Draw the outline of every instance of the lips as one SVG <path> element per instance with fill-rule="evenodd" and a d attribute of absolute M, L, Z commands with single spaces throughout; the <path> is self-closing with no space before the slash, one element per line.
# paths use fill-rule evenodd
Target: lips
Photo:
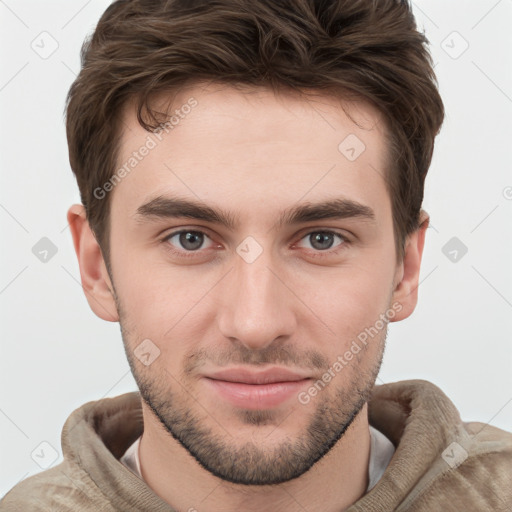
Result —
<path fill-rule="evenodd" d="M 294 372 L 285 368 L 273 368 L 262 371 L 256 372 L 240 368 L 236 369 L 223 370 L 206 375 L 205 377 L 215 380 L 219 380 L 229 382 L 233 382 L 258 385 L 282 382 L 293 382 L 311 378 L 306 373 Z"/>
<path fill-rule="evenodd" d="M 205 375 L 203 380 L 207 387 L 208 392 L 214 393 L 215 399 L 221 398 L 237 408 L 252 410 L 271 409 L 286 403 L 293 399 L 310 382 L 311 378 L 306 372 L 294 371 L 284 368 L 275 367 L 260 371 L 252 371 L 242 368 L 235 368 L 213 372 Z"/>

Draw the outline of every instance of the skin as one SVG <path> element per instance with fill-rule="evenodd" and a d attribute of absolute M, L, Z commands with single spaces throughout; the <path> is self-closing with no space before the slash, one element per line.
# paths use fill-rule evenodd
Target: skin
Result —
<path fill-rule="evenodd" d="M 390 199 L 384 179 L 387 154 L 385 125 L 377 109 L 363 101 L 342 104 L 353 119 L 346 115 L 339 100 L 319 93 L 306 97 L 262 89 L 240 91 L 228 86 L 196 84 L 173 97 L 175 109 L 194 97 L 198 103 L 111 192 L 110 275 L 81 205 L 73 205 L 68 212 L 84 290 L 92 310 L 106 321 L 120 322 L 127 356 L 143 399 L 144 432 L 139 449 L 143 478 L 154 491 L 177 510 L 220 511 L 342 511 L 360 498 L 367 489 L 370 440 L 367 402 L 384 353 L 386 325 L 306 404 L 299 402 L 297 393 L 276 406 L 266 408 L 234 406 L 203 376 L 221 368 L 242 367 L 256 371 L 277 366 L 300 371 L 308 377 L 298 391 L 306 392 L 349 348 L 358 335 L 394 307 L 393 322 L 409 317 L 416 305 L 419 274 L 428 217 L 424 214 L 420 228 L 407 238 L 403 262 L 396 259 Z M 233 229 L 214 223 L 189 218 L 139 219 L 137 209 L 151 198 L 172 193 L 232 212 L 240 221 Z M 281 211 L 292 206 L 343 197 L 372 208 L 374 221 L 362 218 L 326 219 L 273 227 Z M 125 108 L 120 165 L 145 143 L 148 134 L 138 125 L 132 103 Z M 355 134 L 367 147 L 355 161 L 349 161 L 337 147 L 350 134 Z M 149 365 L 142 364 L 133 351 L 147 338 L 159 349 L 159 356 Z M 250 235 L 263 251 L 252 263 L 241 257 L 236 248 Z M 163 239 L 181 229 L 204 232 L 195 252 L 178 237 Z M 331 248 L 325 249 L 313 239 L 326 230 L 334 231 Z"/>

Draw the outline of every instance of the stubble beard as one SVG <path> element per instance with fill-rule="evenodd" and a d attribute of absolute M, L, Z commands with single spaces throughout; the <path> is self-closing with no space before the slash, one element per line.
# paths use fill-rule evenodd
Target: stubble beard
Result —
<path fill-rule="evenodd" d="M 270 446 L 260 446 L 252 441 L 234 446 L 234 439 L 229 433 L 230 425 L 223 426 L 199 405 L 189 392 L 183 391 L 180 397 L 177 392 L 187 388 L 185 381 L 169 375 L 156 375 L 146 368 L 142 373 L 132 351 L 126 350 L 129 363 L 142 398 L 166 431 L 185 448 L 192 457 L 206 470 L 225 481 L 237 484 L 257 486 L 279 484 L 297 478 L 305 473 L 330 450 L 343 436 L 369 399 L 381 366 L 387 329 L 379 339 L 371 342 L 381 344 L 379 356 L 369 369 L 352 368 L 350 384 L 330 393 L 328 388 L 335 385 L 336 378 L 313 398 L 307 407 L 315 406 L 305 432 L 292 440 L 288 438 L 278 444 L 274 443 Z M 234 412 L 241 424 L 255 427 L 272 425 L 279 426 L 278 416 L 275 410 L 247 410 L 239 409 Z M 298 402 L 289 416 L 303 414 L 305 406 Z M 364 361 L 365 349 L 351 362 Z M 121 327 L 125 347 L 131 347 L 130 340 L 125 339 L 125 333 Z M 207 426 L 209 418 L 213 428 Z"/>

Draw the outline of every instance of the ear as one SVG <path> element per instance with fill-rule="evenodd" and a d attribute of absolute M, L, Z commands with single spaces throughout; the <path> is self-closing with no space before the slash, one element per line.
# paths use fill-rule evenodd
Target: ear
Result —
<path fill-rule="evenodd" d="M 79 263 L 82 286 L 90 307 L 97 316 L 107 321 L 117 322 L 119 318 L 114 298 L 114 290 L 108 274 L 101 250 L 87 220 L 84 205 L 76 204 L 70 207 L 67 214 L 67 218 L 73 238 L 74 247 Z"/>
<path fill-rule="evenodd" d="M 391 303 L 399 303 L 403 308 L 389 321 L 400 321 L 410 316 L 414 310 L 417 304 L 418 292 L 420 269 L 426 233 L 429 223 L 429 215 L 423 210 L 420 211 L 420 224 L 419 228 L 408 236 L 406 241 L 404 258 L 402 262 L 398 267 L 395 276 L 395 285 Z"/>

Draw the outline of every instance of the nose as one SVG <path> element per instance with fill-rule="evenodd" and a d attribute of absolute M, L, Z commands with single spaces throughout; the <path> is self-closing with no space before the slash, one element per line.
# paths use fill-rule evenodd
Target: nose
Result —
<path fill-rule="evenodd" d="M 289 282 L 290 278 L 273 262 L 269 251 L 265 251 L 254 261 L 250 263 L 235 254 L 233 270 L 228 274 L 219 293 L 219 308 L 217 316 L 219 328 L 223 336 L 231 341 L 240 343 L 246 347 L 253 350 L 264 349 L 280 338 L 285 339 L 289 338 L 295 330 L 297 301 L 292 292 L 293 284 Z"/>

